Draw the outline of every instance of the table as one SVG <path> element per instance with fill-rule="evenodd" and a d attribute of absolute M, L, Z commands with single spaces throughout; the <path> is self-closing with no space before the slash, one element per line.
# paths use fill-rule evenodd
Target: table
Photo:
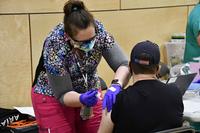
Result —
<path fill-rule="evenodd" d="M 196 92 L 196 95 L 194 91 L 192 95 L 191 91 L 189 94 L 189 91 L 186 91 L 185 95 L 183 96 L 184 110 L 184 119 L 188 121 L 193 128 L 197 131 L 200 131 L 200 96 L 198 95 L 199 93 L 200 92 Z"/>

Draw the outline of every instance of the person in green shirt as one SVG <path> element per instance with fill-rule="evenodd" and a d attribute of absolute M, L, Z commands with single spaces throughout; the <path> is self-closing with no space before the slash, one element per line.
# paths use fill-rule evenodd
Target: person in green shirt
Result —
<path fill-rule="evenodd" d="M 186 43 L 184 55 L 184 63 L 191 62 L 197 62 L 199 61 L 198 57 L 200 57 L 200 1 L 193 9 L 190 14 L 188 18 L 188 20 L 186 30 Z"/>

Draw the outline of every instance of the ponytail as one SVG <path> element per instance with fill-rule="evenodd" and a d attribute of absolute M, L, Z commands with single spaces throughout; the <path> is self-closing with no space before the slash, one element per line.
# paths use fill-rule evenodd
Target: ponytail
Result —
<path fill-rule="evenodd" d="M 66 33 L 71 37 L 75 36 L 79 30 L 85 29 L 92 24 L 94 25 L 94 19 L 92 15 L 87 9 L 82 1 L 78 0 L 68 0 L 70 1 L 66 2 L 63 9 L 64 13 L 64 28 Z"/>
<path fill-rule="evenodd" d="M 69 16 L 72 12 L 83 10 L 86 10 L 85 6 L 83 2 L 78 0 L 68 0 L 70 1 L 66 2 L 64 8 L 63 8 L 65 16 Z"/>

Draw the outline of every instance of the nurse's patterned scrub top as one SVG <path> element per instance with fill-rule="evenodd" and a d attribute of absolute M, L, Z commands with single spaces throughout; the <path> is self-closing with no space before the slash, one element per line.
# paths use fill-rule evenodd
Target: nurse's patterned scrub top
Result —
<path fill-rule="evenodd" d="M 116 71 L 119 66 L 123 65 L 128 66 L 128 61 L 126 57 L 123 53 L 118 44 L 115 42 L 113 37 L 106 32 L 103 26 L 100 22 L 96 20 L 95 22 L 96 30 L 95 44 L 92 50 L 86 53 L 83 53 L 83 58 L 81 59 L 76 56 L 73 51 L 69 42 L 69 40 L 64 30 L 64 24 L 62 23 L 58 24 L 50 33 L 45 40 L 41 57 L 36 72 L 34 87 L 33 88 L 35 93 L 51 96 L 55 96 L 54 89 L 49 85 L 48 74 L 55 76 L 62 77 L 66 75 L 70 75 L 70 80 L 66 84 L 72 83 L 72 87 L 70 89 L 79 93 L 83 93 L 90 89 L 95 88 L 100 88 L 100 81 L 97 72 L 97 67 L 100 61 L 102 56 L 103 56 L 111 68 Z M 85 84 L 85 79 L 87 75 L 87 87 Z"/>

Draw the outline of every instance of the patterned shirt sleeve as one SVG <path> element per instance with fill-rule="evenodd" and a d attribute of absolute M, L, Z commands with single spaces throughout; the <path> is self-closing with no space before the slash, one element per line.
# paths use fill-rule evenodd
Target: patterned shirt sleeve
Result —
<path fill-rule="evenodd" d="M 55 76 L 62 76 L 66 75 L 67 72 L 65 67 L 65 63 L 64 61 L 67 50 L 67 48 L 66 44 L 64 40 L 64 33 L 63 24 L 59 24 L 49 35 L 46 39 L 44 43 L 43 53 L 44 59 L 44 67 L 46 68 L 47 72 Z"/>
<path fill-rule="evenodd" d="M 116 43 L 112 35 L 107 32 L 104 27 L 102 23 L 96 20 L 97 30 L 97 31 L 99 35 L 99 39 L 101 44 L 101 48 L 105 50 L 108 49 L 112 48 Z"/>

